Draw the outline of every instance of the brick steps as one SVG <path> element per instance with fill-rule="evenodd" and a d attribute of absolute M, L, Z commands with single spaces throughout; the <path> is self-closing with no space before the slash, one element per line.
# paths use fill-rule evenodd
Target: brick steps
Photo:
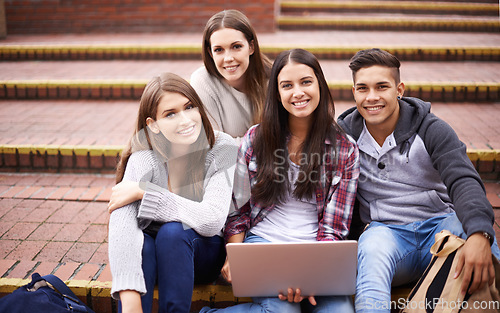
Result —
<path fill-rule="evenodd" d="M 493 33 L 452 32 L 444 34 L 439 32 L 389 32 L 370 29 L 369 36 L 360 36 L 360 32 L 347 30 L 295 31 L 280 31 L 276 33 L 259 33 L 259 42 L 264 53 L 273 58 L 282 50 L 298 47 L 306 48 L 316 54 L 320 59 L 331 60 L 347 60 L 359 50 L 376 46 L 387 50 L 396 55 L 403 61 L 498 61 L 500 57 L 500 35 Z M 11 35 L 0 43 L 0 61 L 41 60 L 47 61 L 62 60 L 72 61 L 87 60 L 195 60 L 201 61 L 201 34 L 196 33 L 176 34 L 113 34 L 112 38 L 103 34 L 89 35 L 80 34 L 64 35 Z"/>
<path fill-rule="evenodd" d="M 110 174 L 114 173 L 122 148 L 117 146 L 52 146 L 48 147 L 43 145 L 0 145 L 0 157 L 2 161 L 0 165 L 3 171 L 11 172 L 28 172 L 37 171 L 53 173 L 93 173 Z M 467 154 L 484 180 L 496 180 L 500 179 L 500 149 L 468 149 Z M 41 190 L 26 190 L 26 186 L 16 186 L 16 193 L 29 192 L 34 195 Z M 81 196 L 90 191 L 86 189 L 80 192 Z"/>
<path fill-rule="evenodd" d="M 101 281 L 99 276 L 97 280 L 85 279 L 78 280 L 74 279 L 63 279 L 68 286 L 79 298 L 96 312 L 103 313 L 108 313 L 117 312 L 117 302 L 110 297 L 111 283 L 111 279 L 108 281 Z M 250 298 L 238 298 L 233 296 L 231 285 L 213 284 L 211 285 L 195 285 L 193 292 L 191 308 L 191 312 L 197 312 L 204 306 L 209 306 L 213 308 L 222 308 L 230 305 L 252 301 Z M 0 278 L 0 297 L 8 294 L 16 289 L 29 283 L 32 279 L 6 278 Z M 398 299 L 405 299 L 410 291 L 412 286 L 402 286 L 404 287 L 395 288 L 391 296 L 393 300 L 397 303 Z M 155 292 L 153 307 L 154 312 L 156 309 L 158 296 Z M 59 272 L 55 271 L 55 275 L 60 276 Z M 40 275 L 50 274 L 48 271 Z M 35 267 L 32 271 L 37 272 Z M 76 271 L 76 276 L 80 273 Z"/>
<path fill-rule="evenodd" d="M 68 200 L 62 196 L 58 199 L 47 200 L 33 199 L 27 196 L 21 198 L 9 196 L 0 191 L 0 246 L 5 258 L 0 260 L 0 297 L 28 283 L 33 272 L 38 272 L 42 275 L 55 274 L 67 283 L 76 295 L 96 311 L 101 313 L 116 312 L 116 302 L 110 298 L 111 274 L 107 260 L 106 225 L 107 216 L 106 205 L 99 200 L 89 201 Z M 52 174 L 32 174 L 0 174 L 0 186 L 41 185 L 59 186 L 61 188 L 80 186 L 112 186 L 111 176 Z M 236 303 L 247 302 L 249 298 L 234 298 L 231 287 L 219 279 L 215 284 L 203 285 L 196 285 L 192 297 L 192 312 L 196 312 L 203 306 L 222 307 Z M 500 185 L 496 183 L 486 183 L 488 198 L 495 208 L 496 224 L 495 229 L 500 230 L 498 223 L 500 219 Z M 392 299 L 396 301 L 407 296 L 411 286 L 404 286 L 393 289 Z"/>
<path fill-rule="evenodd" d="M 124 146 L 102 146 L 70 145 L 37 145 L 25 144 L 15 145 L 0 145 L 0 154 L 2 158 L 0 165 L 6 171 L 45 171 L 52 172 L 113 173 L 116 167 L 117 161 Z"/>
<path fill-rule="evenodd" d="M 459 3 L 457 4 L 464 3 L 473 3 L 482 4 L 486 3 L 493 4 L 498 4 L 498 0 L 477 0 L 473 1 L 469 0 L 440 0 L 439 3 Z M 394 5 L 398 5 L 404 2 L 413 2 L 416 0 L 383 0 L 377 2 L 384 2 L 391 3 Z M 327 0 L 325 1 L 332 2 L 368 2 L 365 0 Z M 292 1 L 301 2 L 310 2 L 315 0 L 294 0 Z M 285 0 L 281 2 L 284 2 L 288 0 Z M 369 1 L 372 2 L 376 2 L 374 1 Z"/>
<path fill-rule="evenodd" d="M 116 304 L 109 296 L 111 283 L 107 255 L 107 203 L 114 181 L 113 173 L 119 153 L 131 133 L 139 98 L 146 83 L 152 76 L 164 71 L 172 71 L 188 79 L 192 71 L 201 65 L 201 31 L 190 33 L 134 33 L 128 31 L 120 34 L 10 35 L 0 43 L 0 227 L 0 297 L 26 283 L 31 272 L 38 271 L 42 274 L 54 273 L 66 281 L 76 294 L 99 312 L 116 312 Z M 281 50 L 299 47 L 308 49 L 319 57 L 334 96 L 337 115 L 353 105 L 351 90 L 351 74 L 347 66 L 349 57 L 362 48 L 379 47 L 396 54 L 403 62 L 403 79 L 407 87 L 406 95 L 416 96 L 433 102 L 432 111 L 451 125 L 468 147 L 468 155 L 485 182 L 488 197 L 494 208 L 500 209 L 500 137 L 498 119 L 500 108 L 500 37 L 498 15 L 487 9 L 489 16 L 478 17 L 473 8 L 463 11 L 471 1 L 460 0 L 421 5 L 422 10 L 409 12 L 409 1 L 384 1 L 386 14 L 369 14 L 360 7 L 363 19 L 349 11 L 355 4 L 367 1 L 328 1 L 329 7 L 317 9 L 310 7 L 317 2 L 306 1 L 300 10 L 282 7 L 284 16 L 278 18 L 279 30 L 275 33 L 259 32 L 259 40 L 263 51 L 273 59 Z M 230 286 L 218 282 L 211 285 L 196 286 L 193 295 L 193 311 L 204 305 L 223 307 L 245 299 L 234 299 Z M 409 287 L 393 289 L 393 299 L 405 297 L 409 291 Z M 495 230 L 500 233 L 500 210 L 495 210 Z M 332 2 L 337 4 L 335 11 L 344 11 L 341 18 L 332 14 Z M 476 1 L 498 5 L 498 0 Z M 470 16 L 449 17 L 456 13 Z"/>
<path fill-rule="evenodd" d="M 20 61 L 33 60 L 44 61 L 119 60 L 201 60 L 201 47 L 196 45 L 150 45 L 103 44 L 83 45 L 76 44 L 64 46 L 56 45 L 20 45 L 0 46 L 0 61 Z M 390 52 L 403 61 L 491 61 L 496 62 L 500 61 L 500 46 L 486 47 L 464 45 L 455 47 L 443 46 L 433 46 L 427 47 L 415 46 L 396 47 L 395 46 L 380 47 Z M 356 52 L 370 46 L 339 47 L 335 46 L 316 46 L 307 48 L 319 58 L 335 60 L 344 59 L 350 59 Z M 293 46 L 273 46 L 265 45 L 260 48 L 269 58 L 275 58 L 281 51 L 293 48 Z"/>
<path fill-rule="evenodd" d="M 69 262 L 60 263 L 54 262 L 33 262 L 4 259 L 0 261 L 0 273 L 4 275 L 0 279 L 0 297 L 8 294 L 30 282 L 32 273 L 37 272 L 41 275 L 54 274 L 64 281 L 68 286 L 79 298 L 96 312 L 101 313 L 107 313 L 116 312 L 117 305 L 115 300 L 111 299 L 111 273 L 108 265 L 104 264 Z M 219 284 L 214 283 L 209 285 L 196 285 L 193 291 L 191 312 L 197 312 L 204 306 L 210 305 L 214 307 L 234 304 L 244 302 L 249 302 L 250 298 L 237 298 L 233 296 L 231 286 L 223 283 Z M 158 295 L 155 294 L 155 305 L 157 305 Z"/>
<path fill-rule="evenodd" d="M 139 99 L 145 85 L 151 77 L 163 71 L 175 72 L 188 80 L 193 71 L 203 64 L 199 60 L 131 60 L 95 61 L 87 60 L 85 61 L 44 61 L 0 62 L 0 99 L 91 99 L 95 100 L 110 99 Z M 414 62 L 406 61 L 401 65 L 405 70 L 402 74 L 402 80 L 406 83 L 407 96 L 420 97 L 430 101 L 455 101 L 496 102 L 500 97 L 500 62 L 486 62 L 464 61 L 460 62 L 424 61 Z M 321 60 L 320 61 L 335 99 L 352 100 L 351 88 L 352 80 L 347 60 Z"/>
<path fill-rule="evenodd" d="M 0 297 L 1 297 L 28 283 L 33 272 L 38 272 L 42 275 L 55 274 L 67 283 L 74 293 L 98 313 L 116 312 L 116 302 L 110 298 L 111 275 L 107 259 L 107 244 L 105 239 L 106 227 L 106 204 L 99 201 L 81 201 L 70 200 L 63 198 L 48 200 L 32 199 L 26 196 L 22 198 L 7 196 L 0 191 L 0 246 L 5 258 L 0 260 Z M 112 186 L 112 180 L 110 176 L 54 174 L 0 174 L 0 186 L 39 185 L 59 186 L 61 188 L 80 186 Z M 215 284 L 195 286 L 192 298 L 192 312 L 196 312 L 203 306 L 222 307 L 236 303 L 247 302 L 249 298 L 234 298 L 231 287 L 219 279 Z M 500 230 L 498 223 L 500 219 L 500 185 L 496 183 L 486 183 L 488 198 L 495 208 L 496 224 L 495 229 Z M 404 286 L 393 289 L 392 298 L 395 302 L 407 296 L 412 286 Z M 18 229 L 29 230 L 22 232 Z M 23 225 L 22 229 L 16 226 Z"/>
<path fill-rule="evenodd" d="M 417 31 L 433 31 L 498 32 L 500 28 L 498 3 L 448 2 L 410 1 L 306 1 L 280 1 L 280 15 L 277 20 L 278 28 L 282 30 L 324 29 L 347 30 L 368 30 Z"/>
<path fill-rule="evenodd" d="M 108 202 L 111 193 L 111 189 L 114 184 L 114 174 L 103 175 L 86 173 L 84 174 L 72 174 L 30 173 L 10 173 L 4 172 L 0 174 L 0 199 L 9 199 L 30 200 L 45 201 L 43 200 L 63 201 L 102 202 Z M 0 213 L 0 216 L 4 214 Z"/>
<path fill-rule="evenodd" d="M 91 99 L 100 100 L 139 99 L 147 81 L 131 81 L 127 82 L 110 80 L 106 81 L 49 81 L 0 81 L 0 99 L 31 99 L 35 100 L 56 99 Z M 425 99 L 429 101 L 449 101 L 456 102 L 463 101 L 486 102 L 494 102 L 500 100 L 500 83 L 492 82 L 437 82 L 407 82 L 405 95 Z M 340 100 L 352 100 L 352 83 L 348 81 L 337 82 L 331 81 L 327 83 L 334 98 Z"/>
<path fill-rule="evenodd" d="M 453 17 L 435 16 L 400 15 L 394 14 L 368 14 L 357 16 L 348 16 L 347 13 L 343 14 L 339 14 L 299 16 L 281 15 L 277 20 L 279 29 L 284 30 L 308 29 L 315 30 L 327 29 L 346 30 L 364 30 L 368 29 L 377 30 L 408 31 L 454 31 L 477 32 L 500 32 L 500 24 L 498 17 L 488 18 L 490 17 L 473 18 L 463 17 L 457 18 Z"/>
<path fill-rule="evenodd" d="M 90 173 L 113 174 L 121 150 L 131 134 L 138 105 L 136 100 L 71 100 L 67 101 L 37 100 L 8 100 L 0 102 L 0 122 L 3 135 L 0 141 L 0 167 L 2 171 L 17 172 L 78 173 Z M 432 111 L 451 125 L 456 131 L 460 139 L 467 144 L 469 157 L 485 180 L 492 181 L 500 179 L 500 144 L 497 123 L 497 117 L 500 111 L 499 103 L 473 104 L 469 102 L 433 102 Z M 353 105 L 352 100 L 340 101 L 334 92 L 336 112 L 338 115 Z M 10 118 L 8 112 L 15 112 L 23 118 Z M 31 192 L 25 188 L 16 192 Z M 344 93 L 351 93 L 347 88 Z"/>
<path fill-rule="evenodd" d="M 392 13 L 429 14 L 444 14 L 465 15 L 488 16 L 499 16 L 499 10 L 498 3 L 442 2 L 418 1 L 340 1 L 292 1 L 280 1 L 281 12 L 286 14 L 295 13 L 306 15 L 312 12 L 345 12 L 368 13 L 379 12 Z"/>

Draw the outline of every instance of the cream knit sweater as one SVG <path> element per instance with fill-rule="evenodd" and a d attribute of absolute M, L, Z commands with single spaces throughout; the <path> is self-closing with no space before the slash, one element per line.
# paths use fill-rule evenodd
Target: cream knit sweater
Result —
<path fill-rule="evenodd" d="M 211 150 L 206 155 L 205 167 L 204 194 L 201 202 L 193 201 L 174 194 L 166 189 L 168 176 L 166 165 L 159 162 L 153 151 L 149 150 L 139 151 L 132 154 L 127 164 L 123 180 L 141 182 L 145 182 L 147 186 L 143 199 L 127 205 L 112 212 L 109 223 L 109 246 L 108 250 L 112 276 L 112 297 L 119 300 L 119 291 L 126 290 L 135 290 L 144 295 L 146 289 L 142 269 L 143 230 L 152 220 L 162 222 L 180 221 L 187 227 L 191 227 L 199 234 L 203 236 L 222 235 L 221 231 L 225 223 L 230 207 L 236 159 L 238 149 L 234 141 L 229 135 L 216 131 L 216 142 Z"/>
<path fill-rule="evenodd" d="M 210 117 L 214 129 L 220 130 L 230 135 L 235 138 L 243 137 L 247 130 L 252 126 L 253 114 L 253 110 L 251 102 L 245 94 L 228 85 L 227 83 L 217 77 L 210 75 L 205 67 L 201 67 L 191 74 L 190 83 L 200 97 Z"/>

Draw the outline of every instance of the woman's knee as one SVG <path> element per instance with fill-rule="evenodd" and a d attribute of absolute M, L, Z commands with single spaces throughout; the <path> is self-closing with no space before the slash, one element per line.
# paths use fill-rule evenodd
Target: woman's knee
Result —
<path fill-rule="evenodd" d="M 190 233 L 191 229 L 184 229 L 183 223 L 175 222 L 169 222 L 162 225 L 159 230 L 156 237 L 156 242 L 166 242 L 164 241 L 173 242 L 180 242 L 187 241 L 191 238 Z"/>

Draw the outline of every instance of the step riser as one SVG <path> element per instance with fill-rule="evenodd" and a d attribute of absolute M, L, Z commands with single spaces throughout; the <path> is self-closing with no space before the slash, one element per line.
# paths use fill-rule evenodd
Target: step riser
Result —
<path fill-rule="evenodd" d="M 96 51 L 96 49 L 79 49 L 77 50 L 69 48 L 64 53 L 56 49 L 49 49 L 45 50 L 39 49 L 35 50 L 31 49 L 10 49 L 7 47 L 0 47 L 0 61 L 20 61 L 33 60 L 56 61 L 98 60 L 201 60 L 201 50 L 192 52 L 174 53 L 168 52 L 168 48 L 161 51 L 153 51 L 143 50 L 133 53 L 129 53 L 124 50 L 108 49 L 104 49 L 101 51 Z"/>
<path fill-rule="evenodd" d="M 117 163 L 119 159 L 121 151 L 124 147 L 107 147 L 79 146 L 64 146 L 60 147 L 20 145 L 21 146 L 9 145 L 0 146 L 0 171 L 23 172 L 28 172 L 37 171 L 57 173 L 92 173 L 111 174 L 115 172 Z"/>
<path fill-rule="evenodd" d="M 134 53 L 129 53 L 127 48 L 120 49 L 104 47 L 75 48 L 69 47 L 63 49 L 47 47 L 43 48 L 17 47 L 2 47 L 0 50 L 0 61 L 30 61 L 34 60 L 45 61 L 71 61 L 94 60 L 201 60 L 201 50 L 195 49 L 181 53 L 171 53 L 168 48 L 158 49 L 159 48 L 143 49 Z M 443 48 L 436 47 L 432 48 L 395 48 L 387 47 L 386 50 L 395 55 L 402 61 L 483 61 L 500 62 L 500 47 L 484 47 L 473 48 L 469 47 Z M 332 48 L 312 47 L 307 49 L 316 55 L 319 59 L 334 60 L 349 59 L 358 51 L 369 47 L 337 48 Z M 260 50 L 273 60 L 281 52 L 290 48 L 284 47 L 276 48 L 263 46 Z"/>
<path fill-rule="evenodd" d="M 145 84 L 140 83 L 136 84 L 105 84 L 89 87 L 88 85 L 82 86 L 70 84 L 35 84 L 21 83 L 17 84 L 13 83 L 0 84 L 0 99 L 9 100 L 27 100 L 68 99 L 75 100 L 79 99 L 110 100 L 137 100 L 141 97 Z M 477 85 L 473 84 L 469 85 L 413 85 L 409 83 L 406 85 L 405 96 L 416 97 L 424 99 L 428 101 L 451 102 L 497 102 L 500 98 L 500 84 L 482 85 Z M 330 84 L 330 90 L 335 100 L 353 100 L 351 84 L 348 83 L 340 85 Z"/>
<path fill-rule="evenodd" d="M 45 146 L 0 146 L 0 171 L 7 172 L 34 172 L 69 173 L 92 173 L 111 174 L 115 172 L 116 167 L 122 147 L 116 147 L 107 149 L 105 146 L 100 148 L 89 146 L 67 146 L 58 148 L 56 147 L 49 149 Z M 468 155 L 471 160 L 484 181 L 496 181 L 500 180 L 500 151 L 494 150 L 469 150 Z"/>
<path fill-rule="evenodd" d="M 279 30 L 365 30 L 402 31 L 448 31 L 455 32 L 459 31 L 470 32 L 500 32 L 500 23 L 496 21 L 494 22 L 467 22 L 463 21 L 459 22 L 441 22 L 439 21 L 430 23 L 428 22 L 421 22 L 409 20 L 404 22 L 385 20 L 361 21 L 356 20 L 350 21 L 329 19 L 327 20 L 304 18 L 296 18 L 292 19 L 286 18 L 280 18 L 278 21 Z"/>
<path fill-rule="evenodd" d="M 467 3 L 472 3 L 470 2 L 479 3 L 483 3 L 498 4 L 498 0 L 473 0 L 475 1 L 467 0 L 439 0 L 439 2 L 443 2 L 448 3 L 448 2 Z M 401 3 L 402 0 L 383 0 L 385 1 L 391 3 L 389 2 Z"/>
<path fill-rule="evenodd" d="M 326 6 L 311 7 L 306 4 L 302 6 L 281 6 L 281 14 L 306 16 L 312 13 L 314 14 L 321 13 L 355 13 L 359 14 L 368 13 L 380 13 L 403 14 L 421 14 L 452 15 L 475 16 L 499 16 L 499 12 L 498 7 L 491 9 L 478 10 L 456 9 L 451 10 L 443 9 L 428 9 L 424 7 L 417 9 L 408 9 L 393 7 L 384 7 L 380 8 L 374 7 L 363 7 L 349 8 Z"/>

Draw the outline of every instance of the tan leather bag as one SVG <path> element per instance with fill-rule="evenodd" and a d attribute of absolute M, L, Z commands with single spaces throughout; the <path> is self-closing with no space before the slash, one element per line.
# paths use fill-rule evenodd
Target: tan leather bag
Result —
<path fill-rule="evenodd" d="M 467 294 L 465 299 L 460 299 L 460 289 L 463 279 L 463 273 L 456 279 L 453 278 L 458 261 L 458 257 L 462 251 L 465 240 L 452 234 L 445 230 L 435 235 L 435 242 L 430 251 L 433 255 L 431 262 L 417 284 L 410 293 L 405 304 L 400 312 L 405 313 L 463 313 L 467 312 L 494 313 L 500 312 L 500 296 L 499 292 L 500 284 L 500 264 L 496 258 L 492 256 L 496 274 L 495 283 L 489 287 L 488 285 L 471 295 Z"/>

